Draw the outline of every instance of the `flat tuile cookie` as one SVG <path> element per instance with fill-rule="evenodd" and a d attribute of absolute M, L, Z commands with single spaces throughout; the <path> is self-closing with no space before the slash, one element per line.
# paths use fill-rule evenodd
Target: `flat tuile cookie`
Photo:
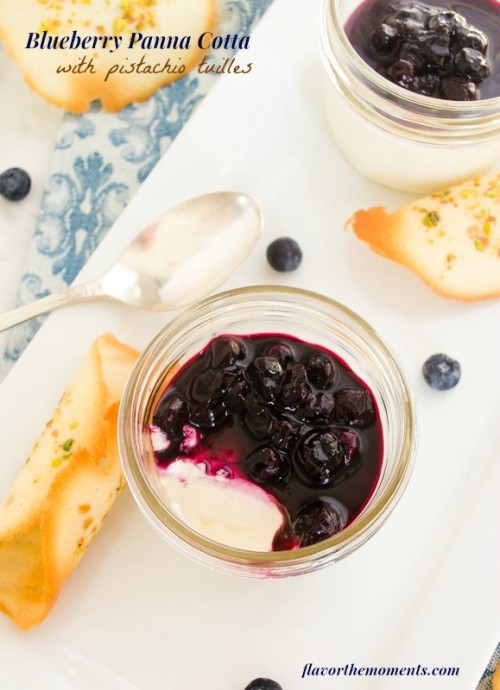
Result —
<path fill-rule="evenodd" d="M 27 630 L 39 624 L 51 609 L 64 582 L 74 569 L 97 533 L 124 484 L 118 455 L 116 427 L 119 402 L 127 376 L 138 355 L 135 350 L 119 342 L 109 333 L 96 340 L 72 382 L 63 395 L 50 421 L 34 446 L 27 462 L 15 480 L 0 510 L 0 610 L 7 614 L 22 629 Z"/>
<path fill-rule="evenodd" d="M 382 206 L 356 212 L 349 222 L 358 238 L 367 243 L 373 251 L 411 269 L 428 285 L 442 296 L 463 301 L 473 301 L 500 297 L 500 171 L 471 179 L 443 191 L 432 194 L 407 204 L 391 215 Z"/>
<path fill-rule="evenodd" d="M 203 33 L 213 31 L 216 18 L 216 0 L 15 0 L 0 0 L 0 37 L 12 58 L 19 64 L 28 85 L 51 103 L 75 113 L 86 112 L 93 101 L 100 100 L 105 111 L 116 112 L 130 103 L 144 101 L 159 88 L 184 75 L 201 60 L 206 51 L 198 46 L 198 38 Z M 172 38 L 171 47 L 156 48 L 148 47 L 147 36 Z M 87 48 L 69 48 L 74 31 L 79 39 L 90 37 L 98 43 L 88 43 Z M 141 73 L 120 73 L 118 68 L 105 79 L 114 64 L 129 70 L 143 58 Z M 49 41 L 68 37 L 65 48 L 48 48 Z M 128 47 L 133 33 L 140 34 L 147 41 L 137 40 L 133 48 Z M 57 72 L 61 65 L 77 69 L 80 63 L 80 71 Z M 160 70 L 167 61 L 178 71 Z M 146 71 L 146 65 L 158 65 L 156 73 Z M 180 47 L 183 37 L 192 37 L 188 48 L 185 39 Z M 121 40 L 120 46 L 116 48 L 114 37 Z M 185 71 L 179 72 L 179 65 L 184 65 Z M 176 36 L 178 40 L 176 49 L 173 40 Z"/>

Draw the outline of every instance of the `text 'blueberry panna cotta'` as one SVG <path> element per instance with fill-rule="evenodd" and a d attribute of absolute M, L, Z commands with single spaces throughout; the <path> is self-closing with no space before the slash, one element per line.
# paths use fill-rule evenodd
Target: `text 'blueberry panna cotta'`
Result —
<path fill-rule="evenodd" d="M 154 409 L 149 430 L 165 504 L 193 530 L 223 545 L 254 551 L 279 551 L 311 546 L 339 533 L 359 515 L 373 494 L 381 472 L 383 448 L 382 429 L 379 413 L 372 392 L 338 356 L 322 347 L 283 334 L 234 335 L 217 336 L 175 373 Z"/>
<path fill-rule="evenodd" d="M 467 101 L 500 96 L 499 56 L 500 38 L 500 11 L 496 0 L 465 0 L 458 5 L 439 1 L 433 3 L 381 0 L 365 0 L 349 19 L 346 25 L 346 32 L 351 43 L 364 60 L 384 77 L 405 89 L 427 96 L 448 100 Z"/>

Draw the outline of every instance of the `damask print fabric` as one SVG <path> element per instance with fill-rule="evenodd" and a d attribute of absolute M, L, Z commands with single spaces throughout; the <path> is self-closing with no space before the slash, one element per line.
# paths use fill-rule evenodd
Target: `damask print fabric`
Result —
<path fill-rule="evenodd" d="M 18 292 L 18 306 L 60 290 L 71 284 L 108 230 L 188 120 L 198 104 L 207 94 L 217 78 L 218 74 L 193 72 L 160 90 L 144 103 L 131 105 L 116 114 L 105 113 L 96 102 L 87 114 L 79 115 L 65 114 L 56 145 L 51 170 L 44 193 L 32 245 Z M 219 33 L 249 35 L 273 0 L 222 0 Z M 18 326 L 10 331 L 0 361 L 0 380 L 4 377 L 35 334 L 45 317 L 39 317 Z M 218 50 L 208 59 L 218 63 L 235 52 Z"/>

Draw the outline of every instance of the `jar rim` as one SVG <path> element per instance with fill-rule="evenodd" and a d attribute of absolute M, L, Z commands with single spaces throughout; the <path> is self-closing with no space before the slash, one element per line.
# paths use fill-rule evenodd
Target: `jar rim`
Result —
<path fill-rule="evenodd" d="M 169 531 L 169 537 L 180 549 L 193 557 L 192 548 L 198 553 L 197 560 L 202 560 L 203 555 L 232 564 L 235 572 L 248 565 L 271 571 L 291 567 L 299 570 L 314 561 L 321 567 L 351 552 L 372 535 L 382 523 L 399 499 L 407 484 L 413 465 L 416 446 L 416 417 L 410 385 L 401 366 L 373 328 L 353 311 L 334 300 L 314 292 L 291 287 L 262 285 L 235 289 L 213 295 L 189 307 L 174 317 L 155 337 L 141 355 L 128 380 L 120 407 L 118 429 L 120 453 L 125 476 L 136 501 L 153 526 L 165 536 L 164 529 Z M 290 551 L 258 552 L 226 546 L 197 533 L 176 517 L 161 501 L 149 484 L 142 466 L 134 433 L 137 412 L 144 396 L 152 396 L 151 382 L 148 378 L 164 352 L 166 342 L 177 332 L 194 327 L 198 318 L 212 318 L 217 309 L 224 310 L 232 306 L 244 309 L 244 300 L 271 301 L 271 295 L 278 299 L 301 301 L 308 305 L 315 304 L 340 314 L 363 330 L 373 346 L 380 349 L 380 356 L 385 358 L 396 377 L 401 396 L 404 422 L 403 441 L 395 471 L 379 496 L 368 504 L 359 516 L 346 528 L 336 535 L 320 543 Z M 337 554 L 342 546 L 343 554 Z"/>

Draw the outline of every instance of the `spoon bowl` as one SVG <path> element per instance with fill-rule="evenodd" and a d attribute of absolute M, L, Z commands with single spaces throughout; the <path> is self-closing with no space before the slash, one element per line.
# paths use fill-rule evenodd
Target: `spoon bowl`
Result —
<path fill-rule="evenodd" d="M 245 194 L 237 192 L 214 192 L 189 199 L 172 208 L 143 230 L 128 246 L 118 260 L 105 275 L 95 281 L 70 287 L 62 291 L 13 310 L 0 317 L 0 331 L 51 310 L 76 302 L 97 299 L 112 299 L 134 307 L 155 311 L 172 310 L 189 304 L 206 295 L 223 283 L 254 247 L 262 231 L 263 221 L 261 210 L 255 200 Z"/>

